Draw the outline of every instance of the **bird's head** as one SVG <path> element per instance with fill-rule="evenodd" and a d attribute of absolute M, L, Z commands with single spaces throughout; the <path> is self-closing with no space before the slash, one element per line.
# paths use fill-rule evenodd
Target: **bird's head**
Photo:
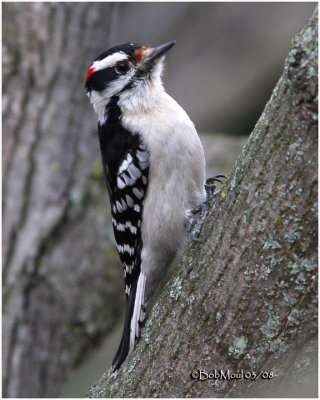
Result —
<path fill-rule="evenodd" d="M 128 43 L 118 46 L 113 47 L 100 55 L 92 62 L 85 76 L 85 86 L 89 97 L 95 109 L 98 113 L 101 106 L 105 107 L 113 96 L 118 96 L 122 93 L 130 91 L 130 96 L 134 96 L 135 92 L 141 95 L 141 89 L 149 89 L 162 87 L 161 80 L 161 74 L 163 67 L 163 62 L 165 54 L 174 46 L 175 40 L 154 48 L 132 43 Z"/>

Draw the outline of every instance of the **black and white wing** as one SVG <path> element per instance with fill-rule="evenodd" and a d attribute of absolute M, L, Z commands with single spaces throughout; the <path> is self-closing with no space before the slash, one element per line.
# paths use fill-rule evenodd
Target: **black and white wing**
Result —
<path fill-rule="evenodd" d="M 116 188 L 112 190 L 112 221 L 118 252 L 124 268 L 125 291 L 128 296 L 130 293 L 134 282 L 138 277 L 140 272 L 142 240 L 141 237 L 141 228 L 143 204 L 147 189 L 149 166 L 149 155 L 146 147 L 139 145 L 137 149 L 128 152 L 120 165 L 117 175 Z"/>
<path fill-rule="evenodd" d="M 148 185 L 149 163 L 149 153 L 147 148 L 143 144 L 138 142 L 127 149 L 118 160 L 116 169 L 111 169 L 117 173 L 111 173 L 107 159 L 105 159 L 106 175 L 111 204 L 112 214 L 112 223 L 117 247 L 124 270 L 125 291 L 127 299 L 127 303 L 125 321 L 123 333 L 120 345 L 116 355 L 113 361 L 113 366 L 114 370 L 118 369 L 134 346 L 136 340 L 139 336 L 139 326 L 143 320 L 145 312 L 144 301 L 144 295 L 145 279 L 143 274 L 141 274 L 141 260 L 142 242 L 141 231 L 143 204 L 146 194 Z"/>

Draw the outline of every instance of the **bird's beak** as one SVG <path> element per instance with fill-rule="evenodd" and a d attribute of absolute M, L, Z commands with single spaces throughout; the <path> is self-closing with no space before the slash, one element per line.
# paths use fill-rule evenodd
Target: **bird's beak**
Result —
<path fill-rule="evenodd" d="M 149 53 L 146 61 L 149 63 L 149 62 L 153 62 L 157 60 L 161 57 L 163 56 L 175 45 L 176 41 L 174 40 L 172 41 L 171 41 L 151 49 L 150 53 Z"/>

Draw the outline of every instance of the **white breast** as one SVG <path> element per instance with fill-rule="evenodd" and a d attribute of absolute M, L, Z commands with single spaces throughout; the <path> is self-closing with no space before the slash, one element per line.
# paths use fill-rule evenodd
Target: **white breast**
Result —
<path fill-rule="evenodd" d="M 185 215 L 187 211 L 196 207 L 205 199 L 204 181 L 205 177 L 205 163 L 202 145 L 193 124 L 183 109 L 168 95 L 162 91 L 154 106 L 148 110 L 143 109 L 137 112 L 137 108 L 123 113 L 122 123 L 129 131 L 139 133 L 150 150 L 150 166 L 148 190 L 144 203 L 143 216 L 143 241 L 144 245 L 150 240 L 173 250 L 182 245 L 186 235 L 185 222 Z"/>

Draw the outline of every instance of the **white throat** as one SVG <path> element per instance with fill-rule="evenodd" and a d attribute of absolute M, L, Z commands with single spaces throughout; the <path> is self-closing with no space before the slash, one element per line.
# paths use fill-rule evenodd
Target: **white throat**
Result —
<path fill-rule="evenodd" d="M 162 82 L 161 77 L 162 72 L 163 68 L 163 63 L 161 59 L 153 68 L 151 78 L 141 81 L 137 81 L 135 86 L 125 91 L 119 95 L 119 100 L 118 104 L 123 112 L 133 113 L 146 112 L 151 109 L 152 109 L 158 105 L 165 92 Z"/>

